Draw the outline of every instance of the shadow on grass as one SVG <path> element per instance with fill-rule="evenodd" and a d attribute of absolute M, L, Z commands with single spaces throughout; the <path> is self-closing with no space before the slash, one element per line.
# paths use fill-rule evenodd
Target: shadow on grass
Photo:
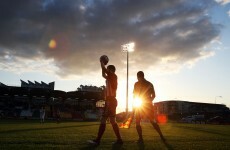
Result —
<path fill-rule="evenodd" d="M 145 144 L 143 143 L 138 143 L 137 146 L 138 144 L 138 149 L 141 150 L 145 150 Z"/>
<path fill-rule="evenodd" d="M 167 141 L 163 141 L 164 144 L 168 150 L 173 150 L 173 148 Z"/>
<path fill-rule="evenodd" d="M 84 125 L 80 125 L 66 126 L 53 127 L 43 128 L 36 128 L 22 129 L 11 130 L 1 131 L 0 134 L 13 133 L 22 132 L 31 131 L 46 130 L 58 129 L 69 128 L 81 127 L 92 126 L 98 126 L 99 124 L 100 123 L 96 123 L 94 124 Z"/>
<path fill-rule="evenodd" d="M 112 150 L 118 150 L 122 149 L 122 146 L 124 145 L 117 144 L 113 144 L 112 146 Z"/>
<path fill-rule="evenodd" d="M 87 145 L 84 147 L 78 149 L 81 150 L 94 150 L 98 148 L 98 146 L 96 147 L 91 145 Z"/>
<path fill-rule="evenodd" d="M 162 141 L 164 145 L 167 150 L 173 150 L 173 147 L 166 141 Z M 143 143 L 138 143 L 137 145 L 139 150 L 145 150 L 146 148 L 145 144 Z M 147 144 L 147 148 L 148 150 L 148 146 Z"/>
<path fill-rule="evenodd" d="M 100 144 L 99 146 L 95 146 L 87 144 L 87 145 L 81 148 L 78 149 L 83 150 L 93 150 L 100 149 Z M 112 145 L 111 149 L 114 150 L 119 150 L 124 149 L 122 147 L 123 145 L 116 144 L 112 144 Z"/>

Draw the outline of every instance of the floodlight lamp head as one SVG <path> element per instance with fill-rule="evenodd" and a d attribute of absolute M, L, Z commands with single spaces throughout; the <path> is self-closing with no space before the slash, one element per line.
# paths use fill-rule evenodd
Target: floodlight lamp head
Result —
<path fill-rule="evenodd" d="M 135 45 L 135 43 L 133 42 L 132 42 L 125 44 L 121 45 L 122 51 L 125 52 L 130 52 L 134 51 Z"/>

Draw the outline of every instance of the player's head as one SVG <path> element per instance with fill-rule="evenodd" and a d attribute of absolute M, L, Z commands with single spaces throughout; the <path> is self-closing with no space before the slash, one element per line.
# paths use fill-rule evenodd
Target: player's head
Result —
<path fill-rule="evenodd" d="M 137 74 L 137 79 L 139 80 L 144 79 L 144 72 L 142 71 L 138 71 Z"/>
<path fill-rule="evenodd" d="M 114 73 L 115 73 L 116 69 L 114 65 L 109 65 L 107 68 L 108 70 Z"/>

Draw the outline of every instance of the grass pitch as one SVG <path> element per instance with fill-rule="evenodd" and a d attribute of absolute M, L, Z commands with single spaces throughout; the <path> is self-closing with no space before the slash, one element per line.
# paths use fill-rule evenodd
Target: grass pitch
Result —
<path fill-rule="evenodd" d="M 49 121 L 41 125 L 38 120 L 0 120 L 0 150 L 11 149 L 16 149 L 20 150 L 29 149 L 69 149 L 107 149 L 118 149 L 135 150 L 146 149 L 144 150 L 153 149 L 157 150 L 160 149 L 173 149 L 177 150 L 186 149 L 211 149 L 215 150 L 220 149 L 230 149 L 230 125 L 216 125 L 194 124 L 189 124 L 169 123 L 160 125 L 162 131 L 167 141 L 166 143 L 163 143 L 157 133 L 152 127 L 150 123 L 142 123 L 143 130 L 144 144 L 140 145 L 136 144 L 135 142 L 138 138 L 135 127 L 135 124 L 132 124 L 130 129 L 119 129 L 125 143 L 121 146 L 113 146 L 111 143 L 116 139 L 110 124 L 107 124 L 107 127 L 101 142 L 101 145 L 95 148 L 89 146 L 86 141 L 90 139 L 95 139 L 99 125 L 99 122 L 61 122 L 59 125 L 55 122 Z"/>

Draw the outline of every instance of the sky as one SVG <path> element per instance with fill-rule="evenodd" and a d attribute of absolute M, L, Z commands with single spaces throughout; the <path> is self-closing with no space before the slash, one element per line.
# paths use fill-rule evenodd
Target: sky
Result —
<path fill-rule="evenodd" d="M 101 86 L 106 84 L 101 75 L 101 70 L 99 60 L 100 55 L 107 55 L 109 58 L 109 64 L 116 65 L 116 73 L 118 77 L 118 85 L 117 98 L 119 102 L 118 111 L 125 111 L 127 53 L 121 51 L 121 45 L 131 42 L 135 42 L 135 48 L 133 52 L 129 52 L 129 94 L 130 102 L 129 104 L 131 108 L 133 85 L 137 81 L 136 74 L 139 70 L 144 71 L 146 79 L 153 83 L 156 93 L 156 97 L 154 102 L 169 100 L 180 100 L 196 102 L 224 104 L 230 107 L 230 62 L 229 55 L 230 57 L 230 0 L 153 0 L 50 0 L 1 0 L 0 6 L 0 82 L 6 85 L 13 86 L 20 86 L 20 80 L 29 81 L 43 81 L 47 83 L 55 81 L 55 90 L 74 91 L 81 85 L 86 85 Z"/>

